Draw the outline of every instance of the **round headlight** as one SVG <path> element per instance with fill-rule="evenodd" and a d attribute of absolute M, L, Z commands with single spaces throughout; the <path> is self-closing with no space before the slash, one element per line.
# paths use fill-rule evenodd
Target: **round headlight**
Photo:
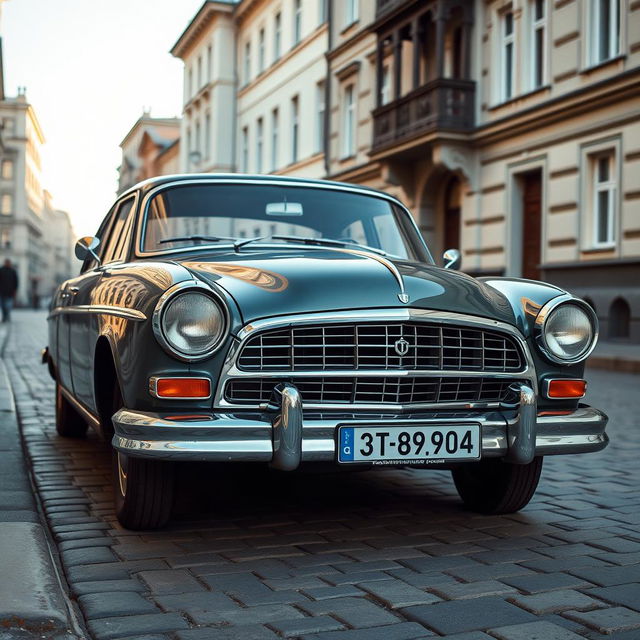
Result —
<path fill-rule="evenodd" d="M 225 334 L 227 326 L 226 315 L 220 303 L 206 293 L 194 290 L 190 290 L 182 293 L 178 293 L 160 302 L 158 306 L 159 320 L 156 330 L 156 335 L 163 346 L 173 355 L 187 359 L 202 359 L 212 354 L 221 342 Z"/>
<path fill-rule="evenodd" d="M 587 357 L 595 345 L 597 334 L 597 321 L 595 315 L 591 309 L 578 301 L 559 303 L 548 310 L 543 309 L 540 313 L 538 325 L 540 330 L 539 341 L 542 351 L 553 361 L 567 364 L 582 361 Z"/>

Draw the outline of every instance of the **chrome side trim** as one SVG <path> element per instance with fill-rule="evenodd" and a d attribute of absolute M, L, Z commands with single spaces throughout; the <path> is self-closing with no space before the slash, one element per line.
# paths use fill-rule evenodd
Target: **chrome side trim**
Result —
<path fill-rule="evenodd" d="M 155 398 L 163 400 L 195 400 L 199 401 L 211 398 L 212 392 L 212 386 L 210 378 L 201 376 L 175 376 L 168 375 L 164 376 L 153 376 L 149 378 L 149 393 Z M 179 397 L 159 396 L 157 392 L 157 382 L 162 379 L 178 379 L 201 380 L 205 380 L 209 382 L 209 393 L 207 396 L 189 397 Z"/>
<path fill-rule="evenodd" d="M 272 422 L 273 446 L 273 458 L 270 467 L 284 471 L 291 471 L 296 469 L 300 464 L 302 453 L 302 441 L 303 423 L 302 400 L 296 387 L 290 384 L 284 383 L 274 388 L 272 400 L 272 408 L 278 411 Z"/>
<path fill-rule="evenodd" d="M 84 314 L 107 315 L 124 318 L 136 321 L 143 321 L 147 319 L 147 316 L 139 310 L 115 306 L 105 305 L 73 305 L 71 306 L 60 306 L 55 308 L 50 312 L 49 317 L 53 317 L 60 314 Z"/>
<path fill-rule="evenodd" d="M 214 398 L 214 407 L 226 410 L 231 408 L 244 409 L 258 408 L 257 405 L 237 404 L 229 403 L 224 396 L 224 389 L 228 380 L 240 378 L 285 378 L 295 383 L 296 379 L 315 376 L 330 377 L 362 377 L 371 376 L 416 377 L 420 376 L 443 377 L 474 377 L 513 378 L 525 380 L 537 395 L 538 389 L 536 370 L 525 339 L 516 327 L 500 321 L 457 313 L 409 308 L 391 308 L 289 315 L 267 318 L 247 324 L 238 332 L 236 341 L 232 344 L 220 374 Z M 260 332 L 284 327 L 322 324 L 360 322 L 410 321 L 445 324 L 454 324 L 473 327 L 491 328 L 506 333 L 516 341 L 524 356 L 524 366 L 520 371 L 504 372 L 411 370 L 362 370 L 316 371 L 278 371 L 261 372 L 240 370 L 236 364 L 237 357 L 247 340 Z M 382 411 L 386 410 L 442 408 L 485 408 L 497 405 L 482 403 L 453 403 L 404 407 L 397 405 L 325 405 L 305 405 L 303 397 L 303 406 L 307 409 L 345 409 Z"/>
<path fill-rule="evenodd" d="M 535 456 L 536 440 L 537 405 L 535 392 L 528 386 L 523 384 L 518 386 L 519 400 L 517 411 L 517 420 L 510 424 L 507 429 L 508 449 L 506 461 L 517 464 L 529 464 Z"/>
<path fill-rule="evenodd" d="M 98 419 L 87 409 L 64 387 L 60 386 L 61 392 L 74 408 L 90 425 L 96 429 L 98 429 L 100 424 Z"/>
<path fill-rule="evenodd" d="M 553 298 L 542 307 L 535 320 L 534 327 L 534 338 L 539 349 L 544 356 L 550 361 L 557 364 L 567 365 L 582 362 L 589 356 L 596 347 L 599 335 L 599 325 L 597 316 L 592 307 L 583 300 L 570 294 L 564 294 Z M 592 341 L 589 347 L 578 356 L 570 359 L 562 359 L 557 356 L 548 348 L 545 335 L 545 326 L 548 318 L 552 311 L 562 304 L 573 304 L 584 310 L 590 319 L 593 331 Z"/>

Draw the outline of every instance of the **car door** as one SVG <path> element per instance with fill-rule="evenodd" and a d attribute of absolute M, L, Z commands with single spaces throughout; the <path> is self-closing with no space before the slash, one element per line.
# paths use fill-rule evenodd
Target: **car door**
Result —
<path fill-rule="evenodd" d="M 74 393 L 77 399 L 93 413 L 96 409 L 94 394 L 94 352 L 100 328 L 100 321 L 98 306 L 109 306 L 109 300 L 100 293 L 95 295 L 105 274 L 113 265 L 124 260 L 130 234 L 130 221 L 133 215 L 135 196 L 130 196 L 116 203 L 113 210 L 112 220 L 101 244 L 99 255 L 102 264 L 94 263 L 73 282 L 74 292 L 73 305 L 77 312 L 69 314 L 69 333 L 71 360 L 71 370 Z"/>

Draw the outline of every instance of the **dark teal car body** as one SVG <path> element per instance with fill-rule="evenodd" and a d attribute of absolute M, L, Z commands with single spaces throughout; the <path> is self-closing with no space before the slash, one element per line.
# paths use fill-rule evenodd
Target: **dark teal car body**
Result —
<path fill-rule="evenodd" d="M 57 418 L 60 435 L 80 436 L 90 423 L 113 445 L 117 511 L 122 523 L 133 528 L 159 526 L 168 519 L 173 497 L 173 463 L 182 460 L 263 462 L 283 471 L 321 462 L 339 465 L 339 428 L 403 424 L 418 442 L 435 427 L 472 424 L 479 438 L 474 459 L 450 457 L 371 460 L 371 464 L 433 465 L 453 469 L 457 486 L 468 505 L 485 512 L 512 511 L 525 505 L 536 487 L 543 455 L 596 451 L 607 445 L 605 414 L 580 404 L 580 397 L 552 398 L 548 392 L 549 380 L 582 381 L 585 361 L 597 338 L 597 321 L 589 306 L 556 287 L 538 282 L 507 278 L 478 279 L 435 265 L 407 209 L 388 195 L 352 185 L 301 179 L 234 175 L 163 176 L 135 186 L 119 198 L 93 240 L 85 238 L 78 251 L 84 259 L 81 275 L 62 284 L 53 298 L 49 321 L 49 345 L 44 357 L 57 383 Z M 399 230 L 384 227 L 374 245 L 355 242 L 351 235 L 331 241 L 325 232 L 299 240 L 224 238 L 193 234 L 190 241 L 161 239 L 149 250 L 148 236 L 205 219 L 173 220 L 185 213 L 174 211 L 195 191 L 206 187 L 213 220 L 216 215 L 216 188 L 240 186 L 248 199 L 254 190 L 274 187 L 283 190 L 282 202 L 268 203 L 282 227 L 298 223 L 287 209 L 287 195 L 312 190 L 321 199 L 328 193 L 334 210 L 343 194 L 361 207 L 388 208 Z M 173 348 L 165 315 L 175 295 L 202 294 L 219 310 L 220 339 L 204 355 L 192 356 Z M 549 350 L 557 336 L 546 336 L 546 317 L 563 305 L 592 331 L 580 354 L 564 361 Z M 167 398 L 158 393 L 158 380 L 198 378 L 210 386 L 208 397 Z M 386 233 L 401 236 L 402 256 L 382 251 Z M 529 477 L 529 494 L 514 496 L 507 489 L 522 481 L 523 473 Z M 375 327 L 383 327 L 387 337 L 379 345 L 371 342 Z M 187 322 L 180 339 L 199 328 Z M 145 512 L 144 505 L 154 500 L 162 505 Z M 320 334 L 327 344 L 310 343 Z M 483 485 L 481 496 L 468 487 Z M 233 204 L 242 212 L 242 197 Z"/>

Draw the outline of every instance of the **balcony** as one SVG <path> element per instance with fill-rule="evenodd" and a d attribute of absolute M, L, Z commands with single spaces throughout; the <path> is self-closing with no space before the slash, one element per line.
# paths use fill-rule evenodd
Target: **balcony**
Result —
<path fill-rule="evenodd" d="M 374 127 L 372 152 L 375 153 L 410 140 L 418 140 L 422 135 L 437 131 L 461 133 L 469 132 L 474 126 L 475 81 L 450 78 L 438 78 L 419 87 L 402 97 L 378 108 L 373 111 Z"/>
<path fill-rule="evenodd" d="M 395 9 L 406 5 L 410 5 L 412 0 L 377 0 L 376 7 L 376 17 L 378 18 L 393 11 Z"/>

